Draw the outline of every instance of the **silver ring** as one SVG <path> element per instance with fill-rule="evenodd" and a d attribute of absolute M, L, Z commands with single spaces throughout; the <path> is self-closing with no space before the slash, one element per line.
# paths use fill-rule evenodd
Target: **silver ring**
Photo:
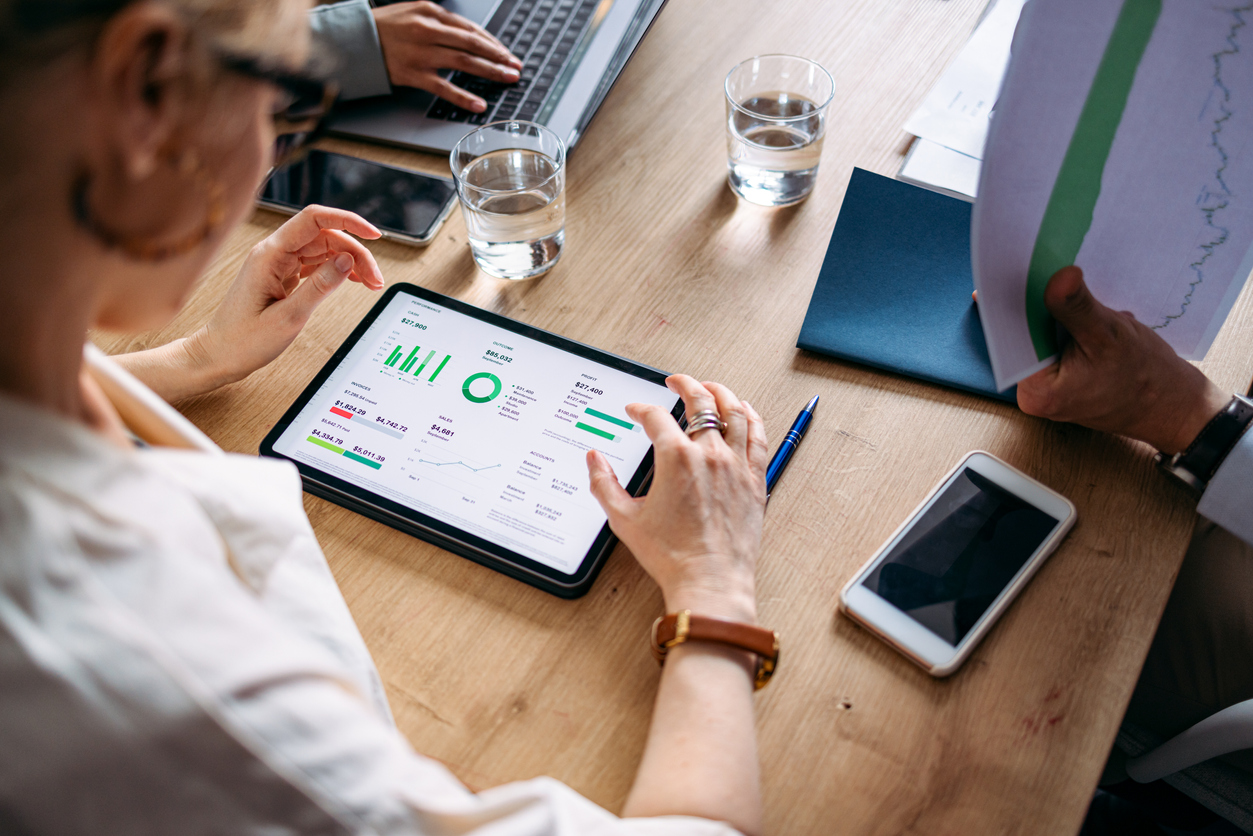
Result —
<path fill-rule="evenodd" d="M 717 429 L 719 433 L 725 435 L 727 427 L 726 423 L 722 421 L 716 410 L 702 410 L 692 415 L 685 431 L 688 436 L 692 437 L 697 433 L 707 429 Z"/>

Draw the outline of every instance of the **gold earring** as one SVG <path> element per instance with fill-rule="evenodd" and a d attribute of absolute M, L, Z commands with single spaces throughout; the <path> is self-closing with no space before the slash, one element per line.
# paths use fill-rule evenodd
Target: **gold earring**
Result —
<path fill-rule="evenodd" d="M 187 254 L 198 247 L 216 231 L 225 218 L 224 185 L 205 171 L 197 153 L 189 151 L 176 160 L 164 154 L 161 159 L 168 164 L 181 176 L 192 181 L 192 186 L 201 188 L 205 192 L 208 203 L 205 221 L 200 229 L 174 242 L 162 244 L 152 239 L 119 232 L 111 229 L 99 219 L 91 209 L 89 195 L 92 175 L 84 169 L 73 181 L 71 198 L 73 214 L 77 222 L 108 248 L 117 250 L 138 261 L 154 263 Z"/>

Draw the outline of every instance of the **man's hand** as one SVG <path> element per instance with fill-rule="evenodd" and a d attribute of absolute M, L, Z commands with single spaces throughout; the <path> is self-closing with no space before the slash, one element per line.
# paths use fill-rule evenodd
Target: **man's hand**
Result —
<path fill-rule="evenodd" d="M 480 26 L 427 0 L 382 6 L 373 10 L 385 62 L 392 85 L 423 89 L 467 110 L 480 113 L 487 109 L 484 100 L 453 84 L 437 73 L 444 69 L 461 70 L 490 80 L 508 84 L 519 81 L 522 62 L 508 51 L 503 44 Z"/>
<path fill-rule="evenodd" d="M 1052 276 L 1044 294 L 1047 309 L 1070 332 L 1071 340 L 1065 345 L 1058 363 L 1023 380 L 1018 384 L 1018 403 L 1023 412 L 1057 421 L 1069 422 L 1142 440 L 1168 454 L 1186 448 L 1204 427 L 1231 399 L 1201 372 L 1183 359 L 1153 330 L 1136 321 L 1130 313 L 1110 310 L 1094 298 L 1084 282 L 1080 268 L 1066 267 Z"/>

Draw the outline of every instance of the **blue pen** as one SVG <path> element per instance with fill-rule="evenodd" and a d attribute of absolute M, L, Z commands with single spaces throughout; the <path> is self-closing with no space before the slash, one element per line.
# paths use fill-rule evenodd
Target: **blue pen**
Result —
<path fill-rule="evenodd" d="M 768 466 L 766 477 L 767 496 L 768 498 L 775 485 L 798 447 L 810 424 L 819 396 L 814 396 L 799 414 Z"/>

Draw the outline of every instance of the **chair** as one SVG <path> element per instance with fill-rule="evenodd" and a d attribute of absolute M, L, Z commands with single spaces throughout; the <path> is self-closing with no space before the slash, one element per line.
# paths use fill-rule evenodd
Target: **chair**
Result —
<path fill-rule="evenodd" d="M 1235 752 L 1253 748 L 1253 700 L 1248 700 L 1219 711 L 1165 742 L 1152 732 L 1131 723 L 1124 723 L 1118 734 L 1115 745 L 1131 758 L 1124 763 L 1127 775 L 1137 783 L 1150 783 L 1161 779 L 1247 833 L 1253 834 L 1253 774 L 1217 758 Z"/>

